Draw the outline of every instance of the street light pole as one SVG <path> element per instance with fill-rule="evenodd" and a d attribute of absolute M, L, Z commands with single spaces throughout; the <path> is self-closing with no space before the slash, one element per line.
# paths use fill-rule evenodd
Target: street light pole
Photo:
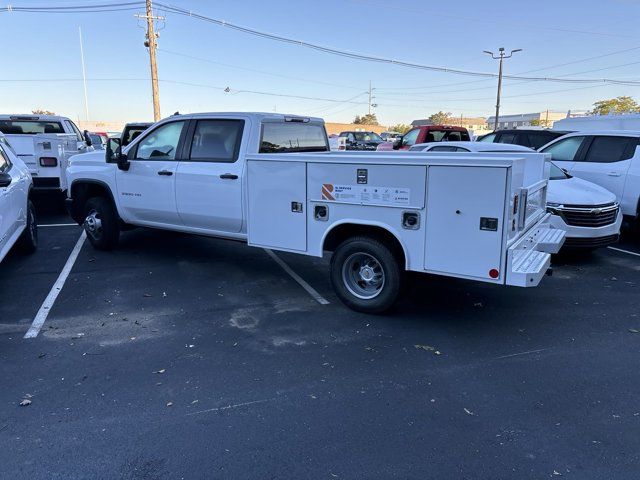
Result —
<path fill-rule="evenodd" d="M 514 53 L 522 51 L 522 49 L 511 50 L 509 54 L 507 55 L 504 48 L 500 46 L 499 50 L 499 54 L 497 55 L 490 51 L 484 51 L 483 53 L 489 54 L 494 59 L 499 60 L 499 67 L 498 82 L 497 91 L 496 110 L 494 124 L 494 130 L 498 129 L 500 107 L 501 95 L 502 84 L 503 68 L 503 63 L 504 59 L 507 59 L 512 57 Z"/>

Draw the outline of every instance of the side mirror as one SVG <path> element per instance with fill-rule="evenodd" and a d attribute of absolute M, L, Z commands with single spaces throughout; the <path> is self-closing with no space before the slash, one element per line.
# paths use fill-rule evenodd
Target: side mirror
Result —
<path fill-rule="evenodd" d="M 12 177 L 7 173 L 0 173 L 0 188 L 6 187 L 10 185 L 12 180 Z"/>
<path fill-rule="evenodd" d="M 404 137 L 398 137 L 393 143 L 393 149 L 396 150 L 397 150 L 401 147 L 402 143 L 402 138 Z"/>
<path fill-rule="evenodd" d="M 89 147 L 93 146 L 92 145 L 92 141 L 90 137 L 89 132 L 86 130 L 84 130 L 84 136 L 85 144 Z"/>
<path fill-rule="evenodd" d="M 106 145 L 105 152 L 105 158 L 107 163 L 116 163 L 119 169 L 125 171 L 129 171 L 130 163 L 125 155 L 121 153 L 121 138 L 109 138 Z"/>

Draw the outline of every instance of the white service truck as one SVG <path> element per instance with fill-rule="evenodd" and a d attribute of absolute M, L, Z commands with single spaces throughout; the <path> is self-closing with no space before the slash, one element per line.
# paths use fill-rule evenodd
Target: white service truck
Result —
<path fill-rule="evenodd" d="M 0 115 L 0 129 L 18 156 L 27 166 L 32 176 L 35 190 L 54 190 L 65 191 L 67 187 L 65 174 L 68 160 L 71 156 L 91 150 L 91 143 L 90 139 L 85 138 L 73 121 L 68 118 L 54 115 Z"/>
<path fill-rule="evenodd" d="M 337 296 L 350 308 L 375 314 L 391 307 L 399 294 L 404 270 L 471 279 L 490 283 L 528 287 L 537 285 L 550 266 L 550 254 L 560 250 L 565 232 L 548 228 L 545 207 L 546 187 L 543 155 L 492 156 L 466 153 L 445 156 L 390 152 L 330 152 L 322 119 L 263 113 L 208 113 L 173 116 L 158 122 L 122 151 L 118 150 L 119 139 L 110 139 L 105 156 L 100 151 L 73 157 L 67 170 L 69 213 L 83 226 L 93 247 L 109 250 L 117 245 L 120 231 L 129 226 L 144 226 L 247 241 L 248 245 L 320 257 L 327 251 L 333 252 L 329 273 Z"/>

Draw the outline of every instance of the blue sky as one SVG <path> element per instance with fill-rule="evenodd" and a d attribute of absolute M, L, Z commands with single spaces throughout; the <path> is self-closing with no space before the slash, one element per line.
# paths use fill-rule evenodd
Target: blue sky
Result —
<path fill-rule="evenodd" d="M 237 24 L 335 48 L 430 65 L 496 73 L 498 64 L 481 51 L 500 47 L 524 49 L 505 63 L 506 73 L 514 74 L 541 69 L 530 75 L 555 76 L 575 74 L 575 78 L 607 78 L 640 80 L 640 49 L 555 68 L 548 67 L 640 46 L 636 20 L 640 17 L 639 0 L 572 0 L 427 2 L 415 0 L 384 1 L 380 0 L 165 0 L 171 4 Z M 298 46 L 270 41 L 183 16 L 157 12 L 167 17 L 160 29 L 158 58 L 162 113 L 241 110 L 273 111 L 322 116 L 329 121 L 351 121 L 356 114 L 366 113 L 369 80 L 373 83 L 377 115 L 382 124 L 406 123 L 440 110 L 468 116 L 490 116 L 494 110 L 496 81 L 365 62 L 334 56 Z M 90 117 L 95 120 L 130 121 L 152 119 L 148 56 L 143 44 L 145 32 L 131 11 L 107 13 L 76 14 L 0 13 L 0 34 L 4 43 L 0 81 L 0 104 L 3 112 L 20 113 L 41 107 L 78 119 L 85 119 L 78 30 L 82 26 L 87 76 Z M 504 81 L 502 114 L 548 110 L 586 110 L 597 100 L 624 94 L 640 98 L 640 86 L 559 84 L 555 83 Z M 110 0 L 13 0 L 12 6 L 76 5 L 114 2 Z M 295 99 L 277 95 L 316 97 L 324 100 Z M 353 98 L 358 104 L 329 102 Z M 273 93 L 269 95 L 240 92 L 244 90 Z M 230 86 L 230 94 L 219 89 Z"/>

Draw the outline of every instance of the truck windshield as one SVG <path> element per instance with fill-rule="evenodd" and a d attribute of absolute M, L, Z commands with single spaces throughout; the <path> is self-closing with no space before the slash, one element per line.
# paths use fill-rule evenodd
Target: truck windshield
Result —
<path fill-rule="evenodd" d="M 265 122 L 262 127 L 262 137 L 259 152 L 264 153 L 308 152 L 318 152 L 329 151 L 328 143 L 325 130 L 323 125 L 304 123 L 281 123 Z"/>
<path fill-rule="evenodd" d="M 60 134 L 65 134 L 64 130 L 60 122 L 47 121 L 7 120 L 0 120 L 0 132 L 7 134 L 39 134 L 43 133 Z"/>

